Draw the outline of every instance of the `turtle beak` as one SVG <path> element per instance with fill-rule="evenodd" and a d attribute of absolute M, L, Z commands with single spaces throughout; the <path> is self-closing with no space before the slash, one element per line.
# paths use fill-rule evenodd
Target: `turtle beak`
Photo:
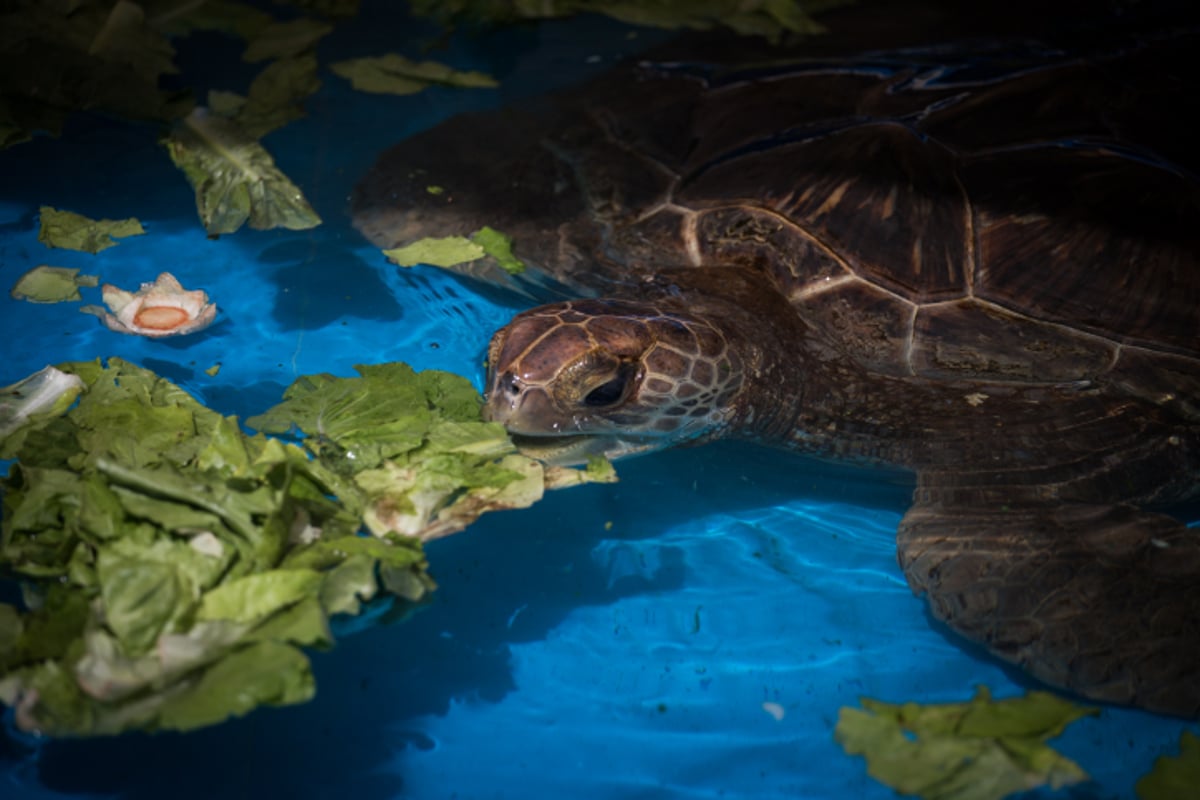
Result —
<path fill-rule="evenodd" d="M 537 421 L 556 417 L 559 413 L 545 390 L 537 386 L 526 386 L 513 376 L 507 374 L 498 377 L 490 387 L 482 413 L 484 420 L 502 424 L 513 434 L 545 435 L 546 431 Z"/>
<path fill-rule="evenodd" d="M 659 445 L 652 441 L 601 435 L 531 436 L 512 434 L 512 441 L 522 454 L 554 466 L 577 466 L 585 464 L 593 457 L 603 457 L 610 461 L 659 449 Z"/>

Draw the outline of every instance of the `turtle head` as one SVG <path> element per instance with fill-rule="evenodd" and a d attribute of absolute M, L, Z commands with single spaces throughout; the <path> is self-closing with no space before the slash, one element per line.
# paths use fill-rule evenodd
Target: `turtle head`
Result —
<path fill-rule="evenodd" d="M 660 449 L 685 441 L 712 438 L 721 434 L 744 382 L 742 364 L 719 328 L 700 318 L 651 303 L 599 299 L 552 304 L 521 313 L 494 335 L 489 349 L 485 417 L 504 424 L 522 450 L 549 463 L 577 463 L 597 454 L 612 458 Z"/>

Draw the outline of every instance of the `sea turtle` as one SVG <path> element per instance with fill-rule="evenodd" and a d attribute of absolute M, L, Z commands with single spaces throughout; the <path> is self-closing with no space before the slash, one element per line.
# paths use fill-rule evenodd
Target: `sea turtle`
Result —
<path fill-rule="evenodd" d="M 912 588 L 948 627 L 1051 685 L 1094 699 L 1187 716 L 1200 715 L 1200 536 L 1160 507 L 1200 496 L 1200 192 L 1193 139 L 1171 121 L 1198 103 L 1187 70 L 1200 36 L 1137 37 L 1131 34 L 1058 44 L 994 42 L 801 59 L 742 67 L 662 59 L 627 64 L 584 86 L 496 111 L 458 116 L 386 151 L 357 187 L 352 202 L 355 225 L 382 248 L 491 227 L 511 236 L 526 271 L 512 279 L 488 259 L 476 274 L 539 295 L 569 297 L 519 313 L 490 343 L 486 411 L 531 452 L 564 462 L 597 453 L 616 456 L 724 437 L 781 445 L 816 456 L 903 467 L 916 474 L 916 492 L 898 530 L 899 562 Z"/>

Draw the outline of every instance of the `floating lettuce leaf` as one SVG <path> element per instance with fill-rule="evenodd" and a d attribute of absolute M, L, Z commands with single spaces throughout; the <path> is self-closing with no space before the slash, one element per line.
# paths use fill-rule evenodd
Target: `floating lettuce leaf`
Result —
<path fill-rule="evenodd" d="M 29 270 L 20 277 L 10 292 L 11 296 L 16 299 L 39 303 L 56 303 L 82 300 L 78 287 L 94 287 L 98 285 L 98 276 L 80 275 L 79 268 L 67 268 L 42 265 Z"/>
<path fill-rule="evenodd" d="M 541 463 L 514 453 L 495 462 L 461 454 L 444 453 L 436 456 L 418 458 L 405 467 L 391 461 L 380 468 L 362 471 L 354 478 L 370 499 L 364 518 L 367 528 L 377 535 L 397 533 L 426 541 L 460 531 L 487 511 L 528 507 L 542 498 L 544 490 L 544 475 Z"/>
<path fill-rule="evenodd" d="M 285 22 L 274 22 L 261 29 L 249 43 L 243 55 L 243 60 L 252 63 L 272 59 L 292 58 L 308 51 L 322 38 L 333 30 L 333 25 L 306 18 L 299 18 Z"/>
<path fill-rule="evenodd" d="M 441 63 L 430 61 L 415 62 L 399 54 L 386 54 L 378 57 L 367 57 L 336 62 L 330 65 L 334 73 L 350 81 L 354 89 L 365 92 L 401 95 L 413 94 L 433 85 L 439 85 L 463 88 L 493 88 L 499 85 L 495 79 L 485 73 L 474 71 L 459 71 Z"/>
<path fill-rule="evenodd" d="M 1189 800 L 1196 796 L 1197 789 L 1200 785 L 1200 738 L 1188 731 L 1181 733 L 1180 746 L 1180 754 L 1176 757 L 1163 756 L 1157 759 L 1151 772 L 1144 776 L 1137 782 L 1135 789 L 1140 800 Z"/>
<path fill-rule="evenodd" d="M 118 244 L 112 237 L 122 238 L 146 233 L 136 218 L 117 220 L 94 220 L 72 212 L 59 210 L 44 205 L 40 209 L 40 220 L 39 241 L 49 247 L 82 251 L 94 254 Z"/>
<path fill-rule="evenodd" d="M 408 267 L 424 264 L 446 268 L 473 261 L 490 255 L 508 274 L 519 274 L 525 270 L 525 264 L 513 255 L 512 238 L 486 225 L 468 237 L 457 236 L 441 237 L 427 237 L 401 247 L 382 251 L 387 258 L 399 266 Z"/>
<path fill-rule="evenodd" d="M 403 267 L 410 267 L 422 264 L 443 267 L 449 267 L 483 258 L 487 253 L 481 245 L 461 236 L 427 237 L 401 247 L 382 251 L 391 262 Z"/>
<path fill-rule="evenodd" d="M 993 702 L 983 688 L 971 703 L 921 707 L 915 704 L 895 706 L 865 699 L 863 703 L 870 713 L 843 708 L 836 735 L 848 753 L 867 755 L 869 774 L 901 792 L 928 798 L 999 798 L 1014 792 L 1045 784 L 1056 787 L 1087 778 L 1078 767 L 1043 745 L 1044 740 L 1060 733 L 1070 721 L 1089 712 L 1046 693 L 1033 693 L 1025 698 Z"/>
<path fill-rule="evenodd" d="M 987 689 L 981 686 L 975 698 L 966 703 L 922 706 L 912 703 L 894 705 L 863 698 L 864 710 L 842 707 L 835 735 L 848 754 L 866 756 L 869 775 L 903 794 L 916 795 L 929 800 L 998 800 L 1013 793 L 1048 785 L 1053 789 L 1087 780 L 1085 771 L 1044 743 L 1059 734 L 1073 721 L 1096 712 L 1045 692 L 1031 692 L 1024 697 L 993 701 Z"/>
<path fill-rule="evenodd" d="M 198 108 L 180 122 L 164 142 L 174 163 L 184 172 L 195 191 L 198 213 L 209 235 L 232 233 L 248 221 L 252 228 L 269 229 L 280 227 L 297 230 L 314 227 L 322 222 L 298 189 L 279 169 L 265 149 L 235 123 Z"/>

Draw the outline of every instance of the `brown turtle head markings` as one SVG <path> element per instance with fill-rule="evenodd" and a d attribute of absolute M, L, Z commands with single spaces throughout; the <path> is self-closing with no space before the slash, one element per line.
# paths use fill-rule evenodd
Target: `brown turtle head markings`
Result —
<path fill-rule="evenodd" d="M 526 449 L 552 461 L 569 462 L 599 454 L 614 457 L 666 447 L 681 442 L 715 435 L 732 412 L 733 400 L 741 389 L 743 374 L 738 357 L 729 347 L 722 332 L 708 321 L 654 303 L 613 300 L 580 300 L 539 307 L 520 314 L 494 336 L 489 348 L 486 417 L 504 424 Z"/>

